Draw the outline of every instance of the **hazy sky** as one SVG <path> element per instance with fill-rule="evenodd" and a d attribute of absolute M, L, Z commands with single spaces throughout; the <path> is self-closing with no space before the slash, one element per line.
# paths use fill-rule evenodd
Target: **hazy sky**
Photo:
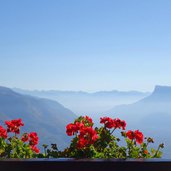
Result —
<path fill-rule="evenodd" d="M 132 90 L 151 91 L 156 84 L 165 85 L 171 85 L 171 0 L 26 0 L 0 0 L 0 85 L 10 87 L 14 87 L 30 89 L 48 89 L 71 90 L 81 90 L 90 91 L 119 89 L 120 90 Z"/>

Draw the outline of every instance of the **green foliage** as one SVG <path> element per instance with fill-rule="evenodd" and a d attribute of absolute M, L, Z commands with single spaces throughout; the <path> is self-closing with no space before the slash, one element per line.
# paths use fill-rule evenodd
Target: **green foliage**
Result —
<path fill-rule="evenodd" d="M 20 127 L 25 125 L 24 124 L 22 121 L 22 119 L 15 119 L 17 120 L 5 121 L 7 128 L 3 128 L 0 124 L 0 158 L 33 158 L 37 157 L 37 153 L 39 153 L 39 150 L 36 145 L 38 144 L 39 139 L 36 132 L 26 133 L 25 133 L 22 135 L 20 135 Z"/>
<path fill-rule="evenodd" d="M 32 158 L 37 156 L 33 153 L 33 152 L 28 144 L 26 144 L 17 137 L 16 136 L 12 136 L 14 137 L 11 137 L 6 140 L 2 138 L 0 138 L 0 157 L 3 158 Z"/>

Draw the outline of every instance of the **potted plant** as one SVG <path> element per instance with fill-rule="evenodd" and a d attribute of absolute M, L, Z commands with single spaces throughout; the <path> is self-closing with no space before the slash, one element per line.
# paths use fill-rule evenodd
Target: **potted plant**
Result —
<path fill-rule="evenodd" d="M 161 143 L 157 149 L 149 148 L 149 144 L 154 142 L 152 138 L 148 137 L 149 138 L 144 137 L 143 133 L 138 130 L 130 130 L 126 131 L 126 122 L 119 119 L 114 119 L 107 117 L 100 118 L 100 123 L 103 125 L 99 128 L 97 127 L 93 128 L 94 124 L 91 118 L 87 116 L 79 116 L 73 123 L 69 123 L 66 127 L 66 134 L 69 136 L 74 136 L 69 147 L 61 151 L 58 149 L 56 144 L 51 144 L 51 149 L 45 144 L 43 144 L 44 152 L 41 153 L 38 147 L 39 138 L 36 132 L 20 134 L 20 127 L 25 126 L 21 119 L 18 119 L 9 121 L 5 121 L 6 128 L 0 125 L 0 169 L 6 171 L 16 170 L 20 171 L 36 171 L 41 169 L 41 171 L 54 170 L 60 170 L 67 171 L 71 169 L 75 171 L 84 171 L 88 169 L 90 170 L 100 170 L 98 171 L 113 170 L 122 171 L 126 169 L 134 171 L 135 170 L 151 170 L 155 169 L 155 171 L 170 170 L 171 166 L 171 162 L 163 162 L 149 161 L 144 161 L 144 159 L 155 158 L 160 158 L 163 153 L 159 150 L 165 146 Z M 115 130 L 119 130 L 121 134 L 119 138 L 115 136 Z M 130 161 L 124 159 L 129 159 L 133 158 L 136 160 Z M 144 162 L 137 160 L 142 158 Z M 120 142 L 124 141 L 124 143 Z"/>

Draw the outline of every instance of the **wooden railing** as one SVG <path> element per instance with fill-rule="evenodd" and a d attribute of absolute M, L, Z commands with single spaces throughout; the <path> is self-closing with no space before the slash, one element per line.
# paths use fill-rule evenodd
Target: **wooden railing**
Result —
<path fill-rule="evenodd" d="M 141 160 L 133 160 L 135 159 L 127 160 L 118 160 L 114 159 L 104 160 L 100 159 L 96 160 L 83 159 L 79 160 L 75 159 L 26 159 L 1 159 L 0 162 L 0 171 L 171 171 L 171 160 L 155 159 Z"/>

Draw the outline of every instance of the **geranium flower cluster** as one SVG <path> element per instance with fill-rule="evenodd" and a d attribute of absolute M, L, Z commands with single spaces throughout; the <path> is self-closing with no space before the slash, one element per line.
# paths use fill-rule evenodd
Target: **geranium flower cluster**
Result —
<path fill-rule="evenodd" d="M 31 148 L 34 152 L 39 153 L 40 151 L 37 147 L 36 145 L 38 145 L 39 140 L 38 136 L 36 132 L 32 132 L 30 133 L 24 133 L 22 136 L 21 140 L 24 142 L 29 142 L 29 144 Z"/>
<path fill-rule="evenodd" d="M 0 137 L 4 138 L 5 140 L 8 136 L 7 135 L 7 133 L 6 129 L 1 126 L 0 127 Z"/>
<path fill-rule="evenodd" d="M 100 135 L 97 135 L 100 133 L 93 129 L 93 123 L 91 118 L 87 116 L 84 117 L 82 116 L 77 119 L 76 119 L 74 123 L 71 123 L 66 126 L 66 132 L 68 136 L 71 136 L 76 135 L 77 141 L 77 148 L 83 148 L 95 143 Z M 113 119 L 109 117 L 103 117 L 101 118 L 100 119 L 100 123 L 103 124 L 104 124 L 104 129 L 109 128 L 107 129 L 112 129 L 113 127 L 113 131 L 111 131 L 111 135 L 115 129 L 120 129 L 125 130 L 126 128 L 126 123 L 125 121 L 118 118 Z M 133 130 L 128 130 L 130 131 L 124 132 L 125 137 L 133 141 L 134 139 L 138 144 L 142 144 L 144 139 L 144 137 L 143 133 L 138 130 L 132 131 Z"/>
<path fill-rule="evenodd" d="M 159 150 L 165 146 L 162 144 L 160 144 L 156 151 L 153 147 L 150 151 L 148 146 L 150 143 L 154 143 L 153 139 L 149 137 L 144 137 L 143 133 L 138 130 L 131 130 L 125 131 L 127 123 L 125 121 L 118 118 L 113 119 L 109 117 L 100 117 L 100 123 L 104 126 L 93 128 L 93 123 L 92 119 L 87 116 L 81 116 L 73 122 L 75 123 L 71 123 L 66 126 L 66 132 L 68 136 L 75 136 L 72 140 L 69 148 L 67 148 L 62 152 L 57 154 L 63 157 L 90 158 L 124 158 L 122 159 L 131 158 L 160 158 L 162 155 L 162 151 Z M 121 136 L 117 137 L 113 132 L 117 129 L 121 130 Z M 122 146 L 119 142 L 123 139 L 120 138 L 123 138 L 126 146 Z M 51 156 L 54 153 L 50 153 Z"/>
<path fill-rule="evenodd" d="M 123 131 L 124 130 L 126 129 L 126 122 L 123 120 L 118 119 L 120 118 L 113 119 L 109 117 L 102 117 L 104 118 L 100 118 L 100 123 L 105 125 L 105 127 L 111 129 L 111 128 L 118 129 L 116 128 L 121 129 L 121 127 Z"/>
<path fill-rule="evenodd" d="M 135 140 L 137 143 L 142 144 L 143 142 L 144 137 L 143 133 L 138 130 L 133 131 L 131 130 L 130 130 L 126 132 L 126 136 L 131 140 Z"/>
<path fill-rule="evenodd" d="M 92 144 L 94 144 L 94 143 L 98 138 L 98 136 L 96 130 L 92 128 L 93 124 L 92 119 L 87 116 L 83 117 L 79 117 L 77 120 L 76 119 L 74 123 L 71 123 L 66 126 L 66 132 L 68 136 L 71 136 L 75 134 L 76 135 L 78 140 L 77 141 L 77 148 L 83 148 L 88 146 Z"/>
<path fill-rule="evenodd" d="M 16 134 L 20 134 L 20 127 L 25 125 L 24 124 L 22 121 L 22 119 L 15 119 L 17 120 L 5 121 L 5 123 L 7 126 L 7 132 L 12 132 Z"/>
<path fill-rule="evenodd" d="M 125 130 L 126 128 L 126 122 L 123 120 L 118 119 L 120 118 L 113 119 L 109 117 L 102 117 L 104 118 L 100 118 L 100 123 L 104 124 L 106 128 L 112 129 L 110 128 L 119 129 Z M 126 137 L 127 137 L 131 140 L 135 140 L 138 144 L 142 144 L 143 143 L 143 139 L 144 139 L 143 133 L 138 130 L 133 131 L 131 130 L 130 130 L 126 132 Z"/>
<path fill-rule="evenodd" d="M 15 120 L 5 121 L 5 123 L 7 127 L 7 129 L 6 129 L 1 126 L 0 127 L 0 138 L 7 139 L 8 137 L 8 133 L 15 133 L 15 138 L 19 133 L 20 135 L 20 127 L 25 125 L 24 124 L 22 121 L 22 119 L 17 119 Z M 32 132 L 30 133 L 24 133 L 21 138 L 21 139 L 25 144 L 25 142 L 29 142 L 30 147 L 34 152 L 39 153 L 40 151 L 37 147 L 36 145 L 38 145 L 39 140 L 38 136 L 36 132 Z"/>

